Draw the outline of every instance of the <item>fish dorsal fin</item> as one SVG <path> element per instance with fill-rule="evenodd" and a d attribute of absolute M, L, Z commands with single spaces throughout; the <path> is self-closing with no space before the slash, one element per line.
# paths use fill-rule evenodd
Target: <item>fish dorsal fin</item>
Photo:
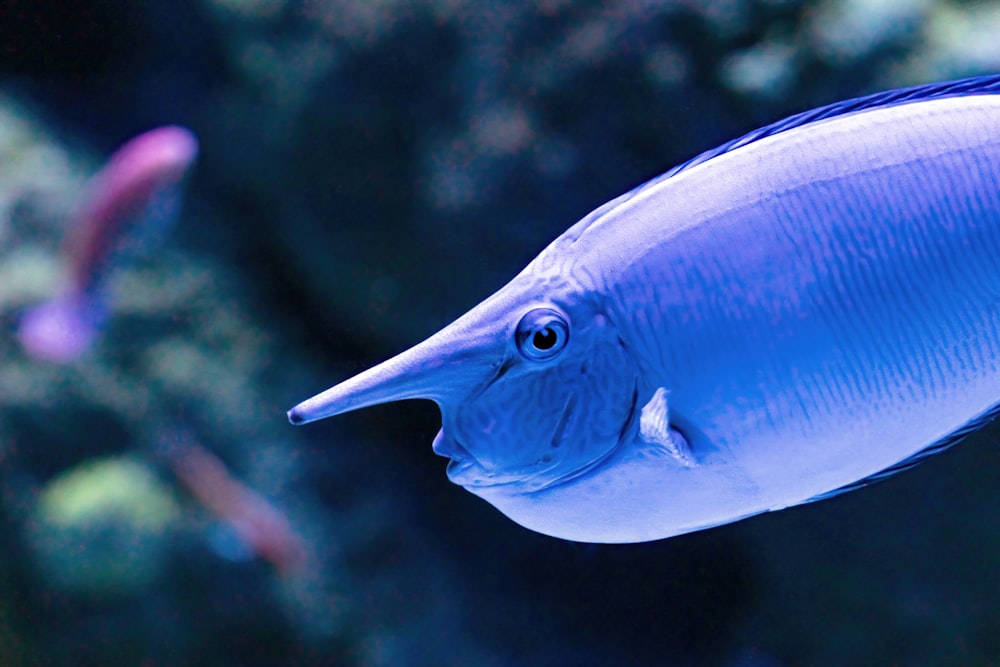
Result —
<path fill-rule="evenodd" d="M 583 231 L 602 218 L 609 212 L 644 191 L 680 173 L 726 153 L 768 137 L 815 122 L 858 112 L 916 102 L 955 97 L 978 95 L 1000 94 L 1000 74 L 929 84 L 886 91 L 838 102 L 799 113 L 757 129 L 702 153 L 676 166 L 603 205 L 582 219 L 567 231 L 566 235 L 575 240 Z"/>
<path fill-rule="evenodd" d="M 765 138 L 818 121 L 858 112 L 916 102 L 962 96 L 1000 94 L 1000 75 L 991 75 L 952 81 L 935 83 L 881 92 L 838 102 L 799 113 L 760 128 L 703 153 L 669 170 L 654 181 L 663 180 L 720 155 Z"/>
<path fill-rule="evenodd" d="M 1000 417 L 1000 403 L 972 420 L 966 425 L 907 458 L 874 474 L 846 485 L 818 495 L 805 502 L 812 502 L 827 499 L 861 488 L 870 484 L 884 480 L 900 472 L 911 469 L 932 456 L 949 448 Z"/>

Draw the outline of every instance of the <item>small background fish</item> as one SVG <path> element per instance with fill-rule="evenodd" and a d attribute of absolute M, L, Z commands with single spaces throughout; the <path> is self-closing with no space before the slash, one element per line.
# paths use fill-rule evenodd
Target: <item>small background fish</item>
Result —
<path fill-rule="evenodd" d="M 108 292 L 115 265 L 154 249 L 156 243 L 175 222 L 182 197 L 182 182 L 197 156 L 197 140 L 188 130 L 173 125 L 150 130 L 127 141 L 89 181 L 81 203 L 66 225 L 61 251 L 65 275 L 57 293 L 45 302 L 28 309 L 21 319 L 18 337 L 27 353 L 40 359 L 61 363 L 71 362 L 85 352 L 109 316 Z"/>
<path fill-rule="evenodd" d="M 433 406 L 416 402 L 359 413 L 305 430 L 288 428 L 283 412 L 307 388 L 353 374 L 425 337 L 490 294 L 575 220 L 614 196 L 711 146 L 801 110 L 879 90 L 999 71 L 997 3 L 914 2 L 540 3 L 338 2 L 183 0 L 172 3 L 87 3 L 84 15 L 63 3 L 33 2 L 24 21 L 0 21 L 0 236 L 0 313 L 9 334 L 0 341 L 0 439 L 4 549 L 0 550 L 0 663 L 5 665 L 154 664 L 326 665 L 704 665 L 989 664 L 997 661 L 999 527 L 996 430 L 979 435 L 919 469 L 842 498 L 675 540 L 627 547 L 583 547 L 528 533 L 442 478 L 444 461 L 427 452 L 440 420 Z M 119 310 L 82 363 L 68 369 L 26 359 L 13 336 L 18 312 L 52 293 L 58 274 L 59 231 L 85 179 L 128 137 L 163 124 L 181 124 L 198 133 L 202 151 L 176 231 L 158 253 L 123 270 L 115 289 Z M 239 478 L 286 512 L 322 564 L 303 579 L 285 579 L 264 561 L 237 563 L 216 556 L 203 530 L 215 521 L 146 455 L 162 426 L 181 421 Z M 163 513 L 166 539 L 149 538 L 157 523 L 115 519 L 124 535 L 160 557 L 157 571 L 91 594 L 60 588 L 44 554 L 95 514 L 73 514 L 81 523 L 60 529 L 36 498 L 54 498 L 105 517 L 121 498 L 65 491 L 103 489 L 137 461 L 144 471 L 129 488 L 131 507 L 162 507 L 160 492 L 171 493 L 179 514 Z M 38 516 L 48 543 L 28 528 Z"/>

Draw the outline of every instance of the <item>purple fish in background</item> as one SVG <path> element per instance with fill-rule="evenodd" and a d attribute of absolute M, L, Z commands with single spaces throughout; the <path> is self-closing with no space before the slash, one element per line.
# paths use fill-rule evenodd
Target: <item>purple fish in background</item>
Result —
<path fill-rule="evenodd" d="M 117 261 L 142 249 L 144 237 L 155 235 L 173 222 L 179 207 L 181 182 L 198 154 L 198 142 L 191 132 L 181 127 L 165 126 L 140 134 L 118 149 L 88 184 L 84 204 L 67 232 L 62 251 L 66 273 L 62 289 L 51 300 L 29 309 L 21 320 L 18 337 L 25 351 L 39 359 L 66 364 L 79 357 L 88 347 L 107 318 L 107 278 Z"/>
<path fill-rule="evenodd" d="M 159 458 L 170 468 L 186 491 L 206 509 L 226 525 L 239 544 L 235 547 L 229 546 L 215 550 L 224 556 L 235 551 L 265 560 L 283 575 L 301 574 L 308 561 L 308 548 L 304 539 L 293 527 L 286 514 L 246 484 L 231 474 L 221 459 L 197 443 L 193 435 L 182 428 L 163 437 L 158 450 Z"/>
<path fill-rule="evenodd" d="M 900 471 L 949 445 L 996 414 L 1000 400 L 1000 75 L 879 93 L 802 113 L 707 152 L 595 210 L 559 237 L 506 286 L 441 331 L 409 350 L 296 406 L 288 415 L 297 424 L 380 403 L 413 398 L 431 399 L 441 407 L 443 426 L 433 443 L 434 452 L 449 457 L 448 476 L 528 529 L 581 542 L 632 542 L 664 538 L 827 497 Z"/>

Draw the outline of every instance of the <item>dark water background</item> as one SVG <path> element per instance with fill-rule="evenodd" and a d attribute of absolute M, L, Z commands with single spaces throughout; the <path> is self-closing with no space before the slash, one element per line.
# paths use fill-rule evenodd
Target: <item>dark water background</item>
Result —
<path fill-rule="evenodd" d="M 486 665 L 1000 665 L 1000 430 L 990 428 L 911 472 L 844 497 L 662 542 L 621 546 L 579 545 L 529 533 L 448 481 L 429 446 L 440 422 L 433 404 L 418 402 L 379 407 L 294 430 L 283 415 L 293 403 L 420 340 L 502 285 L 554 237 L 595 206 L 702 150 L 795 111 L 876 90 L 1000 70 L 1000 3 L 925 0 L 800 2 L 796 0 L 462 2 L 458 0 L 93 0 L 0 1 L 0 312 L 7 335 L 0 339 L 0 665 Z M 113 281 L 116 312 L 100 342 L 80 361 L 64 368 L 27 358 L 10 336 L 22 308 L 51 294 L 59 275 L 58 244 L 86 178 L 116 146 L 139 132 L 167 122 L 187 125 L 200 137 L 201 151 L 178 228 L 157 251 L 119 270 Z M 157 454 L 156 442 L 187 432 L 285 515 L 308 546 L 306 565 L 288 574 L 245 552 L 220 520 L 192 498 Z"/>

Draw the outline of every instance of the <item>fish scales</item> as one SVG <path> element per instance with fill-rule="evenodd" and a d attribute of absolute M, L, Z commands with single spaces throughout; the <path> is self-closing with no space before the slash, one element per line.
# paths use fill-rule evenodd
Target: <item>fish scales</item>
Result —
<path fill-rule="evenodd" d="M 664 538 L 827 496 L 899 470 L 967 430 L 1000 404 L 1000 131 L 1000 76 L 887 93 L 800 115 L 697 158 L 602 207 L 568 230 L 501 290 L 439 333 L 397 357 L 298 405 L 288 416 L 297 423 L 390 400 L 425 396 L 440 404 L 443 424 L 433 449 L 451 460 L 448 476 L 523 525 L 548 534 L 581 541 L 624 542 Z"/>

